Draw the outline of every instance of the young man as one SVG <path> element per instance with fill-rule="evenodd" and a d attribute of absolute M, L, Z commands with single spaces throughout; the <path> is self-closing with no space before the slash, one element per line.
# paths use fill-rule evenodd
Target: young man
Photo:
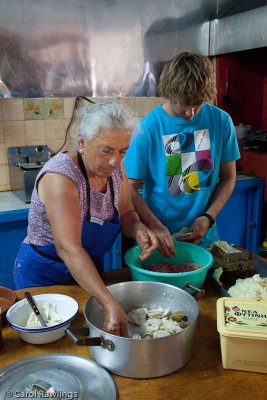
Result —
<path fill-rule="evenodd" d="M 172 237 L 171 235 L 186 227 L 189 234 L 181 239 L 207 247 L 214 241 L 219 240 L 215 219 L 227 201 L 233 191 L 236 175 L 236 161 L 240 156 L 233 122 L 226 112 L 208 103 L 215 98 L 215 83 L 212 63 L 207 57 L 188 51 L 176 56 L 166 64 L 159 81 L 159 94 L 165 98 L 164 103 L 156 107 L 142 120 L 138 131 L 132 138 L 131 145 L 127 152 L 124 162 L 130 185 L 132 200 L 141 219 L 156 235 L 159 241 L 159 248 L 164 255 L 169 257 L 175 254 Z M 139 193 L 138 189 L 144 181 L 143 198 Z"/>

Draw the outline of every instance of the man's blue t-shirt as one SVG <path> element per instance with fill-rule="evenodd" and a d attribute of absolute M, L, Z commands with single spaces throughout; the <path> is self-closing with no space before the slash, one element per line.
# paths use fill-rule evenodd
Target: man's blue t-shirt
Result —
<path fill-rule="evenodd" d="M 197 217 L 205 213 L 208 204 L 219 178 L 220 163 L 236 160 L 240 157 L 236 136 L 232 120 L 228 114 L 217 107 L 206 103 L 202 107 L 199 112 L 192 120 L 188 121 L 178 117 L 167 114 L 161 105 L 157 106 L 141 121 L 138 131 L 133 135 L 130 147 L 127 151 L 124 162 L 128 178 L 144 180 L 144 189 L 143 196 L 149 208 L 168 229 L 172 233 L 179 231 L 183 227 L 189 227 Z M 201 245 L 206 246 L 219 239 L 215 224 L 207 233 Z"/>

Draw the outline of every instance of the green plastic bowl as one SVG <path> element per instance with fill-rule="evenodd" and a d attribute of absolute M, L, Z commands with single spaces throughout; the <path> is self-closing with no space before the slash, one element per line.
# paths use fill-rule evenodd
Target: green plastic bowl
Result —
<path fill-rule="evenodd" d="M 135 246 L 129 249 L 125 254 L 124 259 L 126 264 L 130 267 L 132 279 L 134 281 L 153 281 L 165 283 L 181 288 L 185 288 L 189 284 L 200 289 L 203 287 L 206 277 L 208 269 L 213 265 L 214 260 L 212 254 L 205 249 L 197 245 L 185 242 L 178 241 L 174 241 L 174 244 L 177 254 L 170 258 L 165 257 L 157 250 L 147 259 L 144 261 L 140 260 L 139 255 L 141 252 L 140 246 Z M 200 264 L 204 264 L 202 268 L 193 271 L 176 273 L 165 273 L 149 271 L 135 265 L 137 264 L 141 266 L 147 266 L 151 264 L 166 263 L 181 264 L 179 263 L 192 262 Z M 191 294 L 195 290 L 188 289 Z"/>

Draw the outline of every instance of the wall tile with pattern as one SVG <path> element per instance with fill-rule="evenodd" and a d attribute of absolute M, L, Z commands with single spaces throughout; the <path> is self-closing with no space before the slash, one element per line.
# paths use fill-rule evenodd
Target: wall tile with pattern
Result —
<path fill-rule="evenodd" d="M 24 99 L 23 102 L 24 112 L 24 116 L 25 120 L 34 120 L 39 119 L 44 120 L 45 118 L 45 106 L 44 99 Z"/>

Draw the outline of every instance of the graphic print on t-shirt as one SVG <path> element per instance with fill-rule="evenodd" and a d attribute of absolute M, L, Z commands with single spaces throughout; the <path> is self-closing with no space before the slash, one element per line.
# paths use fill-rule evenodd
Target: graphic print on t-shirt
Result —
<path fill-rule="evenodd" d="M 191 132 L 185 132 L 176 134 L 164 135 L 163 138 L 166 160 L 168 183 L 168 192 L 173 195 L 194 193 L 209 188 L 212 181 L 213 166 L 211 157 L 210 138 L 208 129 Z"/>

